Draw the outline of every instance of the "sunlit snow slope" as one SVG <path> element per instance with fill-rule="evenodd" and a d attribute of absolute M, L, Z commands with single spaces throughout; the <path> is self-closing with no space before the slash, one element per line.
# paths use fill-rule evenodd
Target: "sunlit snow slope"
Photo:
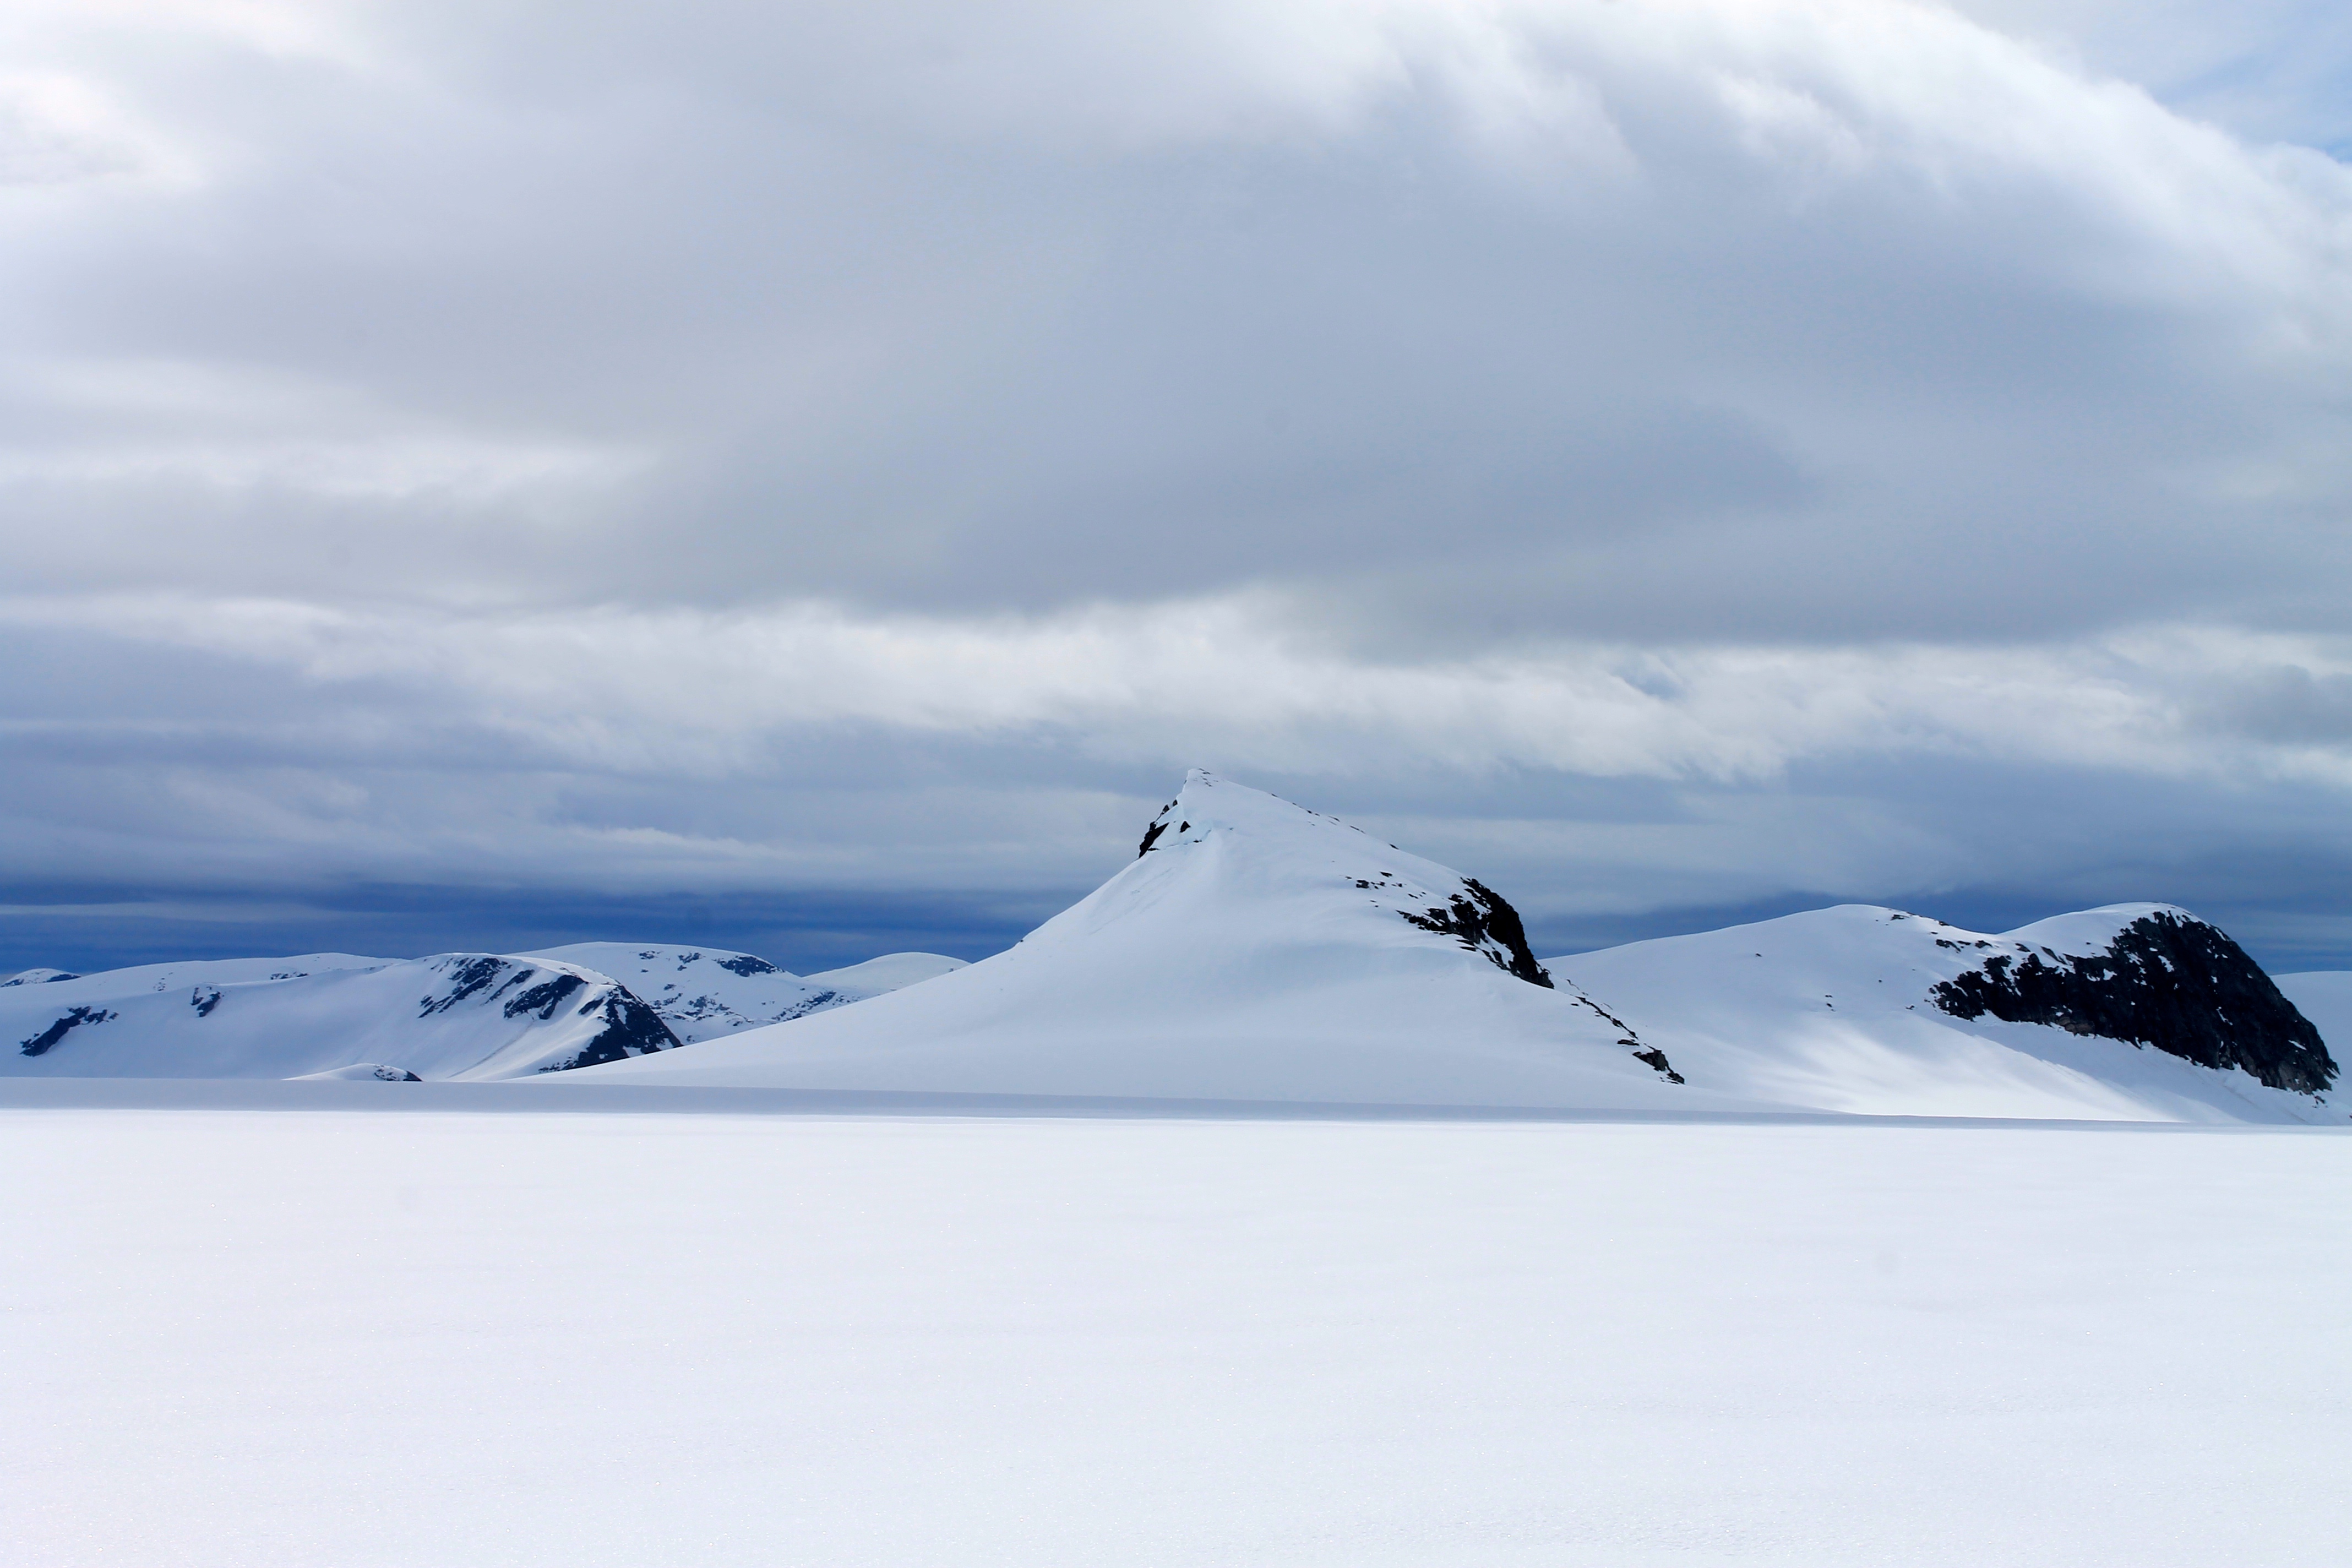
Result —
<path fill-rule="evenodd" d="M 2352 971 L 2323 971 L 2283 974 L 2273 977 L 2279 989 L 2316 1027 L 2326 1041 L 2352 1046 Z"/>
<path fill-rule="evenodd" d="M 2184 911 L 2157 905 L 2118 905 L 2062 916 L 1993 936 L 1890 909 L 1845 905 L 1715 931 L 1654 941 L 1549 961 L 1625 1017 L 1697 1086 L 1780 1105 L 1864 1113 L 2344 1122 L 2332 1061 L 2313 1028 L 2227 938 Z M 2176 1050 L 2242 1065 L 2203 1066 Z"/>
<path fill-rule="evenodd" d="M 968 966 L 967 961 L 940 954 L 918 952 L 906 952 L 882 955 L 861 963 L 801 976 L 805 982 L 861 996 L 871 996 L 904 988 Z"/>
<path fill-rule="evenodd" d="M 1198 771 L 1147 831 L 1137 859 L 1091 895 L 1000 955 L 856 1006 L 701 1044 L 682 1054 L 593 1069 L 593 1079 L 678 1083 L 1340 1101 L 1703 1108 L 1724 1100 L 1669 1079 L 1666 1058 L 1642 1059 L 1642 1044 L 1570 986 L 1554 986 L 1528 952 L 1517 914 L 1484 886 L 1329 817 Z"/>
<path fill-rule="evenodd" d="M 574 963 L 457 952 L 409 962 L 338 954 L 156 964 L 58 980 L 29 979 L 0 985 L 0 1074 L 89 1078 L 291 1078 L 359 1068 L 358 1076 L 487 1079 L 524 1076 L 674 1047 L 678 1042 L 652 1010 L 608 976 Z"/>

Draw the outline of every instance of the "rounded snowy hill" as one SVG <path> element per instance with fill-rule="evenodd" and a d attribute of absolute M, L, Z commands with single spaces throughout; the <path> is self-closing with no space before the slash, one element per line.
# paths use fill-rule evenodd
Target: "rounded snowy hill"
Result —
<path fill-rule="evenodd" d="M 1531 956 L 1517 912 L 1483 885 L 1329 817 L 1197 770 L 1147 830 L 1137 858 L 1092 894 L 997 956 L 854 1006 L 568 1077 L 595 1081 L 1203 1099 L 1691 1109 L 1728 1103 L 1670 1078 L 1666 1058 L 1639 1057 L 1643 1043 L 1573 987 L 1556 985 Z"/>
<path fill-rule="evenodd" d="M 2345 1114 L 2332 1105 L 2336 1068 L 2317 1030 L 2227 935 L 2187 911 L 2159 904 L 2123 904 L 2074 912 L 1993 935 L 1892 909 L 1854 904 L 1549 960 L 1634 1025 L 1698 1086 L 1785 1106 L 1875 1114 L 2342 1123 Z"/>

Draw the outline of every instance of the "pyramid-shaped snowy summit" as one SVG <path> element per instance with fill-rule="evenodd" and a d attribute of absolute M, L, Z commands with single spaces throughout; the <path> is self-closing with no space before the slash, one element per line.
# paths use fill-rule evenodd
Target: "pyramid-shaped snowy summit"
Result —
<path fill-rule="evenodd" d="M 809 1088 L 1429 1104 L 1596 1105 L 1689 1109 L 1711 1102 L 1591 1000 L 1547 974 L 1529 952 L 1517 913 L 1485 885 L 1327 816 L 1195 769 L 1174 801 L 1147 826 L 1137 858 L 1089 896 L 996 957 L 867 1003 L 588 1073 L 593 1079 Z"/>

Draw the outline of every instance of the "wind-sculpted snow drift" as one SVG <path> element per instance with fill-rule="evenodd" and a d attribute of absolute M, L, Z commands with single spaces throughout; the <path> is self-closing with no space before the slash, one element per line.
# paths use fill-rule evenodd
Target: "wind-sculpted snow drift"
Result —
<path fill-rule="evenodd" d="M 595 1069 L 582 1079 L 793 1087 L 1380 1102 L 1696 1108 L 1732 1103 L 1672 1077 L 1675 1065 L 1598 1003 L 1543 973 L 1509 904 L 1487 888 L 1325 816 L 1198 771 L 1147 830 L 1137 858 L 1102 887 L 1001 954 L 891 996 L 700 1045 L 683 1054 Z"/>

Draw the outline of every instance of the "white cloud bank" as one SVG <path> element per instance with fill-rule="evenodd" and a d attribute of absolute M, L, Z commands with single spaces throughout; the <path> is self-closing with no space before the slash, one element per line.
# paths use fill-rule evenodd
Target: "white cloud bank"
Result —
<path fill-rule="evenodd" d="M 725 777 L 760 770 L 780 734 L 851 723 L 978 742 L 1047 731 L 1118 763 L 1161 766 L 1195 752 L 1278 773 L 1370 774 L 1431 764 L 1471 773 L 1505 768 L 1723 784 L 1773 782 L 1799 764 L 1916 754 L 2223 781 L 2297 781 L 2352 789 L 2352 637 L 2168 627 L 2046 646 L 1894 644 L 1845 647 L 1547 643 L 1461 658 L 1377 663 L 1299 637 L 1277 604 L 1231 599 L 976 620 L 851 615 L 822 604 L 752 612 L 604 610 L 476 615 L 331 609 L 297 603 L 146 597 L 0 599 L 0 626 L 23 637 L 87 629 L 163 660 L 181 651 L 222 657 L 310 693 L 302 721 L 333 709 L 395 721 L 406 747 L 421 733 L 460 727 L 507 737 L 528 753 L 563 767 Z"/>

